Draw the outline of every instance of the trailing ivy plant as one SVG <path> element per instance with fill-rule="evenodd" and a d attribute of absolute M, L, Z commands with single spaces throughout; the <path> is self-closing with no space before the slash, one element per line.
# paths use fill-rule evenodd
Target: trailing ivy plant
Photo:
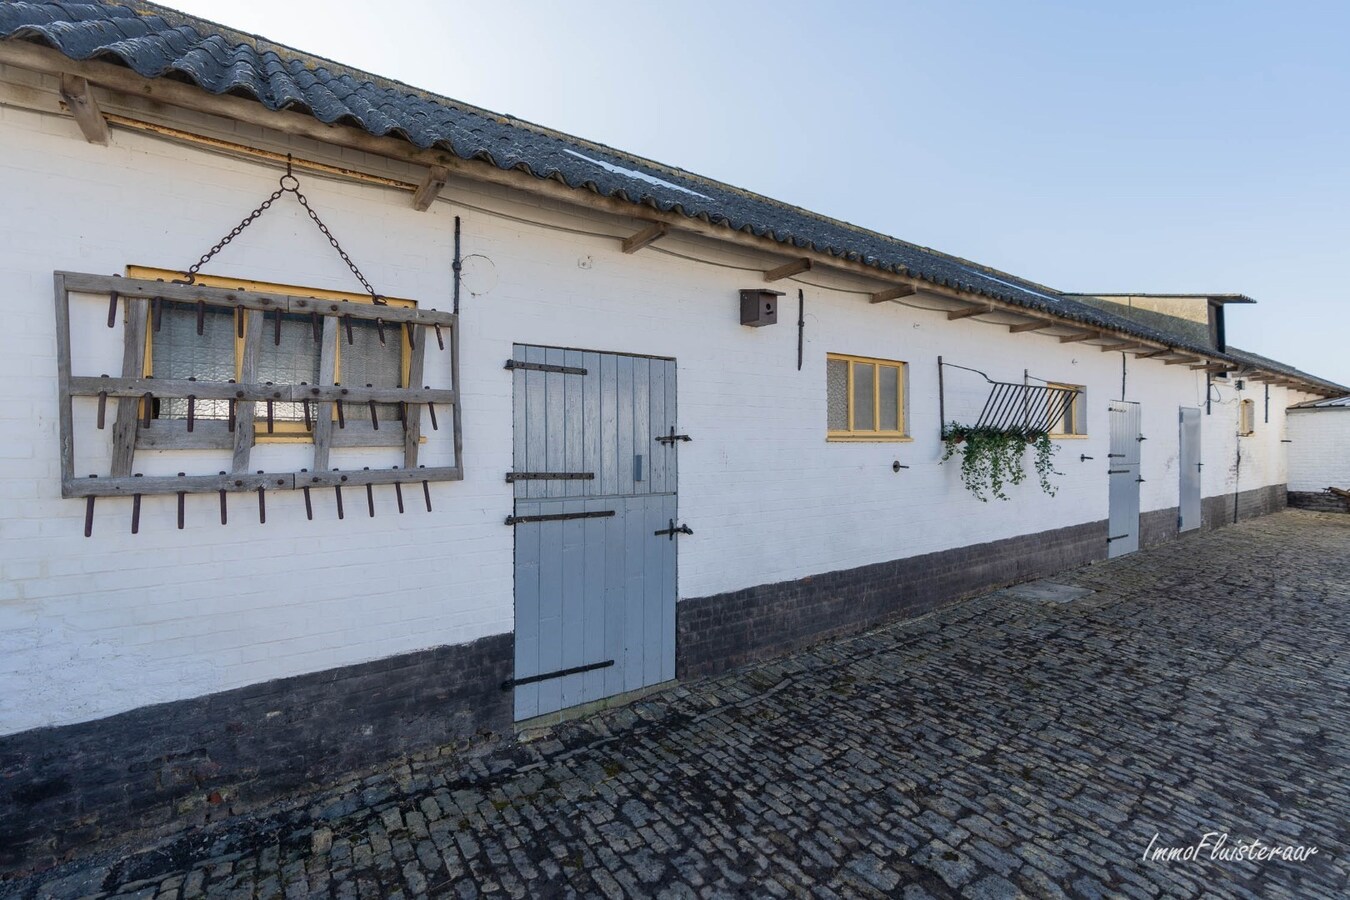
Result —
<path fill-rule="evenodd" d="M 1053 497 L 1057 490 L 1050 480 L 1051 475 L 1057 474 L 1053 468 L 1053 457 L 1057 449 L 1046 432 L 1034 429 L 1006 429 L 989 426 L 973 427 L 952 422 L 943 430 L 944 462 L 960 453 L 962 479 L 968 490 L 983 502 L 988 502 L 989 494 L 1004 501 L 1010 499 L 1003 488 L 1024 482 L 1027 473 L 1023 463 L 1027 446 L 1032 445 L 1035 451 L 1034 464 L 1042 490 Z"/>

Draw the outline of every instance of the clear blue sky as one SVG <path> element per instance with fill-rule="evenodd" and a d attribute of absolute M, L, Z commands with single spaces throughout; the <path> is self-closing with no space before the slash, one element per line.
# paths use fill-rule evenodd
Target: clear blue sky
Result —
<path fill-rule="evenodd" d="M 1349 385 L 1347 257 L 1350 235 L 1350 3 L 1248 2 L 750 2 L 691 0 L 429 2 L 421 0 L 366 2 L 170 0 L 169 4 L 342 62 L 667 163 L 1069 291 L 1244 292 L 1260 304 L 1230 309 L 1229 341 Z"/>

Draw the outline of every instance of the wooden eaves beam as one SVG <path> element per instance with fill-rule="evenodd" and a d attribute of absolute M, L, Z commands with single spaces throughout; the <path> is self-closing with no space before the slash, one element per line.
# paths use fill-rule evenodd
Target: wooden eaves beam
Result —
<path fill-rule="evenodd" d="M 1102 352 L 1115 352 L 1143 346 L 1140 342 L 1134 341 L 1125 341 L 1122 342 L 1099 345 Z"/>
<path fill-rule="evenodd" d="M 83 77 L 62 72 L 60 79 L 60 94 L 88 142 L 105 146 L 109 144 L 110 136 L 107 123 L 93 95 L 89 82 Z"/>
<path fill-rule="evenodd" d="M 812 260 L 808 258 L 799 258 L 765 272 L 764 279 L 766 283 L 779 280 L 811 270 L 812 266 Z"/>
<path fill-rule="evenodd" d="M 994 311 L 992 305 L 977 305 L 964 308 L 948 310 L 946 317 L 949 320 L 956 320 L 988 313 Z"/>
<path fill-rule="evenodd" d="M 1084 331 L 1058 337 L 1059 343 L 1068 343 L 1080 341 L 1087 339 L 1101 336 L 1099 332 L 1093 331 Z"/>
<path fill-rule="evenodd" d="M 447 183 L 449 176 L 448 170 L 442 166 L 429 166 L 426 174 L 414 193 L 412 206 L 418 211 L 426 211 L 433 203 Z"/>
<path fill-rule="evenodd" d="M 1227 370 L 1232 367 L 1226 363 L 1202 363 L 1196 364 L 1188 366 L 1192 370 L 1217 371 Z"/>
<path fill-rule="evenodd" d="M 651 223 L 651 224 L 630 236 L 622 240 L 621 248 L 623 253 L 631 254 L 647 246 L 669 233 L 669 226 L 662 222 Z"/>
<path fill-rule="evenodd" d="M 1053 323 L 1039 320 L 1012 325 L 1008 327 L 1010 333 L 1022 333 L 1044 329 L 1052 326 Z"/>
<path fill-rule="evenodd" d="M 892 286 L 872 293 L 869 299 L 869 303 L 875 304 L 892 301 L 913 295 L 916 291 L 915 286 L 908 284 Z"/>
<path fill-rule="evenodd" d="M 1142 359 L 1152 358 L 1169 355 L 1175 352 L 1171 348 L 1147 349 L 1143 352 L 1135 352 L 1135 358 Z"/>
<path fill-rule="evenodd" d="M 1163 360 L 1165 365 L 1180 365 L 1184 364 L 1188 365 L 1199 362 L 1199 358 L 1192 356 L 1186 356 L 1182 355 L 1175 358 Z"/>
<path fill-rule="evenodd" d="M 22 41 L 0 41 L 0 63 L 48 75 L 77 77 L 128 99 L 132 108 L 153 115 L 167 115 L 158 107 L 167 106 L 224 118 L 335 147 L 355 150 L 400 162 L 444 167 L 451 176 L 507 187 L 531 195 L 632 220 L 637 206 L 629 201 L 601 195 L 515 169 L 505 170 L 485 160 L 463 160 L 446 148 L 423 149 L 395 136 L 375 136 L 356 126 L 327 124 L 300 110 L 271 110 L 252 99 L 211 93 L 192 84 L 166 79 L 148 79 L 125 67 L 98 60 L 72 60 L 55 49 Z M 1052 313 L 1037 311 L 970 291 L 929 282 L 899 269 L 889 273 L 866 263 L 814 250 L 803 250 L 804 256 L 819 266 L 875 280 L 888 281 L 911 292 L 920 290 L 1041 321 L 1040 328 L 1063 327 L 1066 321 Z M 677 213 L 647 209 L 640 216 L 670 229 L 707 237 L 719 242 L 782 257 L 783 245 L 771 237 L 752 234 Z"/>

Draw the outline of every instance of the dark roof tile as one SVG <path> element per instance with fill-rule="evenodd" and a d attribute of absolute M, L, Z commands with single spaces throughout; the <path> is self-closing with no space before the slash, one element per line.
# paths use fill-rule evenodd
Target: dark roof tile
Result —
<path fill-rule="evenodd" d="M 182 77 L 215 94 L 245 94 L 271 109 L 302 108 L 324 123 L 349 123 L 375 135 L 396 135 L 421 148 L 442 147 L 465 159 L 476 159 L 641 205 L 686 216 L 866 264 L 884 272 L 905 273 L 928 282 L 1054 314 L 1081 324 L 1126 332 L 1212 355 L 1213 349 L 1111 314 L 1029 281 L 757 195 L 735 187 L 359 71 L 142 0 L 75 3 L 11 0 L 0 4 L 0 39 L 44 42 L 72 59 L 108 59 L 125 65 L 144 77 Z"/>

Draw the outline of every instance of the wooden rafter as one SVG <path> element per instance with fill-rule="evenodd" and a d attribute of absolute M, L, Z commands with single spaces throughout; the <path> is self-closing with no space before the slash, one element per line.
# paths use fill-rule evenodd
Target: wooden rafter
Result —
<path fill-rule="evenodd" d="M 1223 363 L 1201 363 L 1188 366 L 1192 370 L 1217 371 L 1222 371 L 1231 368 L 1229 364 Z"/>
<path fill-rule="evenodd" d="M 1153 349 L 1142 352 L 1134 353 L 1135 357 L 1140 359 L 1153 358 L 1168 355 L 1175 352 L 1169 348 L 1163 348 L 1159 349 Z"/>
<path fill-rule="evenodd" d="M 764 272 L 764 282 L 771 282 L 812 270 L 812 261 L 808 258 L 799 258 Z"/>
<path fill-rule="evenodd" d="M 1091 331 L 1085 331 L 1061 336 L 1059 338 L 1059 343 L 1068 343 L 1082 341 L 1091 338 L 1100 336 L 1099 332 Z"/>
<path fill-rule="evenodd" d="M 668 234 L 670 228 L 666 223 L 656 222 L 649 225 L 630 236 L 622 240 L 622 252 L 626 254 L 634 253 Z"/>
<path fill-rule="evenodd" d="M 916 292 L 915 286 L 906 284 L 907 285 L 897 285 L 880 290 L 872 293 L 868 301 L 874 304 L 892 301 L 914 295 Z"/>
<path fill-rule="evenodd" d="M 1138 341 L 1125 341 L 1100 345 L 1101 352 L 1114 352 L 1142 346 Z"/>
<path fill-rule="evenodd" d="M 107 122 L 93 96 L 92 90 L 86 78 L 62 73 L 60 81 L 60 94 L 88 142 L 106 146 L 110 140 Z"/>
<path fill-rule="evenodd" d="M 947 320 L 956 320 L 983 314 L 994 311 L 991 306 L 971 306 L 958 309 L 954 309 L 947 311 Z"/>
<path fill-rule="evenodd" d="M 1199 362 L 1198 357 L 1181 355 L 1171 359 L 1164 360 L 1165 365 L 1188 365 Z"/>
<path fill-rule="evenodd" d="M 448 182 L 449 170 L 442 166 L 430 166 L 414 194 L 413 201 L 413 207 L 418 211 L 427 211 Z"/>
<path fill-rule="evenodd" d="M 1054 323 L 1038 320 L 1012 325 L 1008 327 L 1010 333 L 1022 333 L 1040 330 L 1050 327 Z"/>

